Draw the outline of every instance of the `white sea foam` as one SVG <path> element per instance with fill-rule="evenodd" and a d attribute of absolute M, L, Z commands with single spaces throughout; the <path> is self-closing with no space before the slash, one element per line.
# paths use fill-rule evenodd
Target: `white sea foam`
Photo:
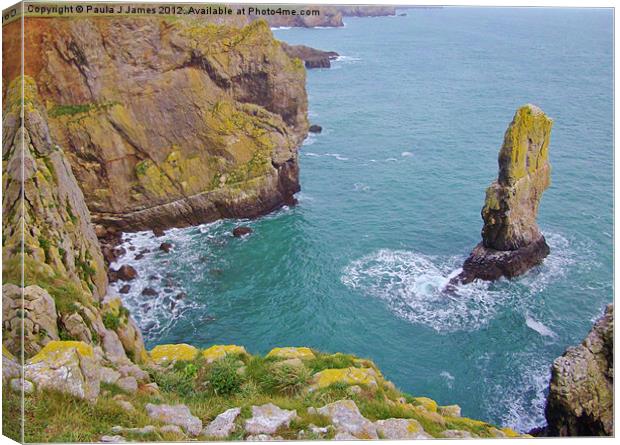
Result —
<path fill-rule="evenodd" d="M 337 153 L 326 153 L 325 156 L 332 157 L 337 158 L 335 159 L 342 161 L 346 161 L 350 159 Z"/>
<path fill-rule="evenodd" d="M 525 321 L 527 326 L 531 329 L 539 333 L 540 335 L 553 338 L 558 337 L 555 333 L 543 323 L 536 320 L 529 315 L 526 315 Z"/>
<path fill-rule="evenodd" d="M 302 143 L 303 146 L 308 146 L 313 145 L 316 141 L 317 140 L 313 137 L 311 136 L 307 136 Z"/>
<path fill-rule="evenodd" d="M 455 377 L 447 371 L 442 371 L 440 374 L 440 375 L 444 380 L 446 384 L 447 387 L 451 389 L 453 388 L 453 384 L 455 379 Z"/>
<path fill-rule="evenodd" d="M 385 161 L 388 162 L 395 162 L 399 161 L 395 158 L 391 158 L 393 157 L 389 158 L 386 158 Z"/>
<path fill-rule="evenodd" d="M 404 157 L 412 157 L 413 155 L 413 153 L 408 151 L 405 151 L 401 153 L 401 156 Z"/>
<path fill-rule="evenodd" d="M 350 263 L 343 271 L 341 280 L 345 285 L 366 295 L 384 300 L 396 315 L 413 323 L 429 326 L 439 332 L 472 331 L 486 325 L 492 320 L 500 308 L 510 304 L 516 307 L 525 307 L 532 294 L 539 292 L 551 282 L 566 273 L 566 269 L 574 260 L 574 254 L 565 238 L 557 234 L 551 234 L 547 236 L 552 252 L 541 267 L 512 282 L 501 284 L 478 281 L 465 285 L 461 285 L 448 292 L 444 288 L 454 276 L 458 275 L 464 257 L 433 257 L 411 251 L 382 249 Z M 546 336 L 552 337 L 556 334 L 543 324 L 531 318 L 527 326 Z"/>
<path fill-rule="evenodd" d="M 354 191 L 366 191 L 370 190 L 370 187 L 367 185 L 359 182 L 354 184 Z"/>

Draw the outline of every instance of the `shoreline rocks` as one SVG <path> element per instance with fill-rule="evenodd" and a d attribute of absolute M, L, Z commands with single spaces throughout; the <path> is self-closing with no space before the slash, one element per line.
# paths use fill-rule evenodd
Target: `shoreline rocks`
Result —
<path fill-rule="evenodd" d="M 614 380 L 613 376 L 614 308 L 610 303 L 602 317 L 598 319 L 582 343 L 575 347 L 569 347 L 563 355 L 554 361 L 551 372 L 551 378 L 545 413 L 548 425 L 545 431 L 546 436 L 614 436 Z"/>
<path fill-rule="evenodd" d="M 550 174 L 551 168 L 548 161 L 548 154 L 552 122 L 541 109 L 534 105 L 528 104 L 518 109 L 504 136 L 504 141 L 498 157 L 499 170 L 498 179 L 488 187 L 484 206 L 481 213 L 484 223 L 482 231 L 482 242 L 477 245 L 464 263 L 462 272 L 450 281 L 450 285 L 467 284 L 477 279 L 488 280 L 495 280 L 503 277 L 512 278 L 522 274 L 540 263 L 548 255 L 550 250 L 536 222 L 539 204 L 543 193 L 550 185 Z"/>
<path fill-rule="evenodd" d="M 285 53 L 292 58 L 297 58 L 303 61 L 307 69 L 320 68 L 331 68 L 331 61 L 339 57 L 339 54 L 333 51 L 325 51 L 316 49 L 303 45 L 290 45 L 284 42 L 280 42 Z"/>

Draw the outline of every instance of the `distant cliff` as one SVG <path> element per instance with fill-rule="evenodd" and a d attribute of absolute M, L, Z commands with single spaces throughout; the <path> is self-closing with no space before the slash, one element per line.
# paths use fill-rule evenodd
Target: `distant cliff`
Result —
<path fill-rule="evenodd" d="M 24 71 L 38 84 L 42 102 L 46 104 L 51 136 L 65 151 L 95 221 L 131 230 L 196 224 L 224 217 L 247 217 L 259 215 L 294 201 L 293 194 L 299 190 L 297 150 L 308 130 L 304 67 L 302 63 L 287 56 L 264 21 L 258 20 L 242 28 L 159 18 L 131 18 L 45 19 L 26 19 L 27 30 L 26 51 L 29 55 Z M 6 64 L 4 79 L 15 77 L 17 65 Z M 19 32 L 19 23 L 7 25 L 15 32 Z"/>
<path fill-rule="evenodd" d="M 391 16 L 397 15 L 395 7 L 389 6 L 368 5 L 364 6 L 347 6 L 343 5 L 337 6 L 315 5 L 290 5 L 286 6 L 296 10 L 315 11 L 319 11 L 319 15 L 275 15 L 265 17 L 271 26 L 276 27 L 340 27 L 344 26 L 343 17 L 353 16 L 358 17 L 368 17 Z M 255 19 L 258 16 L 250 16 Z"/>

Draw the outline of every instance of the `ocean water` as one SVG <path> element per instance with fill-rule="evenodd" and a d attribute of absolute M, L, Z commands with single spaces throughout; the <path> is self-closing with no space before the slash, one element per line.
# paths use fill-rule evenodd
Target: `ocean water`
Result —
<path fill-rule="evenodd" d="M 465 415 L 526 431 L 544 423 L 544 400 L 551 362 L 568 346 L 579 343 L 612 298 L 612 184 L 613 180 L 612 99 L 612 12 L 608 9 L 510 9 L 450 8 L 409 10 L 407 17 L 349 18 L 341 29 L 274 29 L 278 39 L 341 53 L 332 68 L 308 71 L 309 120 L 323 126 L 323 134 L 311 135 L 300 149 L 302 191 L 297 205 L 253 221 L 222 221 L 198 227 L 171 230 L 158 240 L 149 232 L 125 235 L 128 254 L 118 262 L 134 264 L 141 276 L 124 299 L 144 331 L 148 346 L 171 342 L 186 342 L 201 346 L 219 343 L 243 344 L 251 353 L 265 353 L 274 346 L 304 345 L 327 351 L 349 352 L 373 359 L 402 391 L 432 397 L 441 404 L 459 403 Z M 484 190 L 497 175 L 497 155 L 505 130 L 518 106 L 530 102 L 538 105 L 555 120 L 551 140 L 552 186 L 543 196 L 538 221 L 552 249 L 544 264 L 517 280 L 463 285 L 456 295 L 444 295 L 441 289 L 479 240 Z M 229 235 L 237 224 L 251 225 L 255 233 L 240 240 Z M 159 289 L 160 295 L 150 299 L 139 294 L 146 285 Z M 157 250 L 164 239 L 175 244 L 171 255 Z M 140 262 L 132 257 L 143 248 L 151 249 Z"/>

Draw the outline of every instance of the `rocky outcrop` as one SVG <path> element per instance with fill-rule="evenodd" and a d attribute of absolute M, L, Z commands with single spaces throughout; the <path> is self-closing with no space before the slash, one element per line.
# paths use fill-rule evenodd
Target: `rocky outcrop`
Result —
<path fill-rule="evenodd" d="M 120 300 L 114 305 L 108 306 L 106 296 L 108 282 L 103 258 L 84 198 L 65 153 L 61 147 L 53 143 L 49 130 L 47 113 L 41 102 L 37 86 L 33 79 L 25 76 L 23 82 L 25 108 L 23 123 L 20 117 L 20 96 L 23 78 L 18 77 L 11 83 L 6 94 L 3 127 L 4 192 L 3 197 L 3 269 L 3 345 L 16 355 L 21 353 L 20 325 L 23 321 L 25 327 L 23 348 L 26 358 L 32 357 L 51 341 L 62 339 L 83 341 L 94 346 L 102 346 L 102 352 L 108 359 L 117 363 L 130 361 L 127 354 L 138 362 L 146 357 L 142 337 L 127 310 L 120 305 Z M 24 263 L 24 280 L 26 287 L 22 290 L 19 286 L 22 280 L 21 265 L 22 259 Z"/>
<path fill-rule="evenodd" d="M 554 361 L 552 371 L 545 413 L 548 425 L 545 435 L 552 436 L 614 436 L 613 411 L 613 364 L 614 312 L 613 305 L 608 305 L 604 314 L 594 325 L 591 331 L 579 346 L 568 348 L 565 353 Z"/>
<path fill-rule="evenodd" d="M 289 45 L 284 42 L 281 42 L 282 48 L 289 57 L 301 59 L 304 63 L 306 68 L 310 69 L 315 68 L 327 68 L 331 67 L 331 61 L 336 59 L 339 55 L 339 54 L 333 51 L 324 51 L 316 49 L 303 45 Z"/>
<path fill-rule="evenodd" d="M 40 352 L 27 362 L 23 372 L 26 380 L 32 382 L 37 390 L 52 390 L 66 393 L 81 399 L 85 399 L 92 402 L 98 397 L 100 389 L 100 373 L 98 364 L 92 347 L 82 342 L 54 341 L 47 344 Z"/>
<path fill-rule="evenodd" d="M 303 64 L 288 57 L 273 36 L 266 21 L 257 20 L 242 28 L 183 20 L 122 17 L 124 18 L 26 18 L 29 35 L 25 49 L 30 55 L 24 69 L 39 85 L 41 98 L 47 104 L 51 140 L 63 148 L 84 194 L 94 221 L 126 230 L 150 229 L 192 225 L 228 217 L 254 217 L 295 201 L 293 195 L 299 190 L 297 149 L 307 134 L 307 102 Z M 19 23 L 6 25 L 5 32 L 19 32 Z M 5 77 L 13 74 L 10 67 L 5 67 Z"/>
<path fill-rule="evenodd" d="M 548 161 L 548 154 L 552 122 L 541 109 L 530 103 L 520 108 L 516 113 L 504 136 L 504 142 L 499 154 L 499 178 L 487 189 L 485 203 L 481 213 L 484 221 L 482 232 L 482 242 L 476 246 L 465 262 L 461 273 L 452 282 L 468 283 L 476 279 L 494 280 L 503 276 L 510 278 L 520 275 L 541 262 L 549 253 L 549 248 L 536 222 L 539 204 L 543 193 L 550 184 L 550 174 L 551 168 Z"/>

